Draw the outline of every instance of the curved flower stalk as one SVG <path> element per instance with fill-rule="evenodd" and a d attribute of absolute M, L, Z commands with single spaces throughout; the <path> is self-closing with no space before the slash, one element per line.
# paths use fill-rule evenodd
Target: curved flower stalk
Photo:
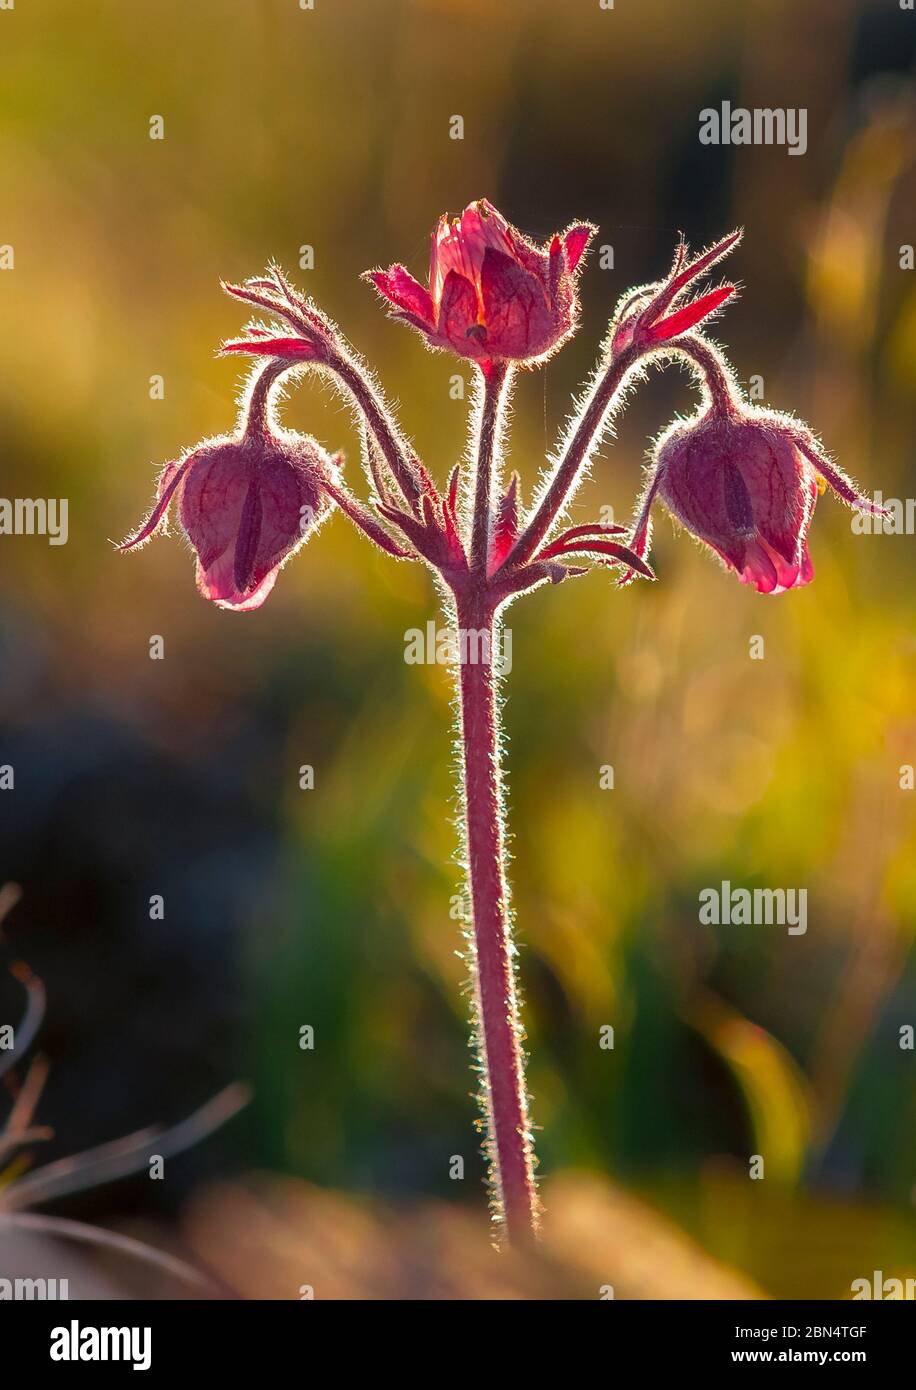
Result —
<path fill-rule="evenodd" d="M 742 233 L 735 231 L 692 260 L 681 240 L 666 278 L 625 294 L 611 320 L 599 362 L 527 512 L 518 475 L 504 478 L 503 443 L 514 374 L 541 364 L 574 334 L 579 318 L 578 284 L 593 226 L 581 221 L 537 247 L 482 199 L 452 221 L 441 219 L 433 235 L 427 288 L 399 264 L 367 274 L 396 317 L 421 333 L 428 346 L 469 359 L 477 376 L 469 455 L 440 488 L 405 438 L 374 377 L 331 320 L 289 283 L 278 268 L 225 291 L 267 316 L 221 350 L 256 358 L 237 434 L 199 446 L 161 474 L 157 505 L 129 548 L 146 540 L 163 522 L 173 499 L 197 557 L 200 592 L 221 605 L 245 610 L 264 601 L 282 564 L 335 508 L 382 550 L 397 560 L 422 562 L 434 572 L 455 635 L 465 861 L 471 922 L 468 938 L 494 1219 L 508 1239 L 523 1240 L 537 1231 L 539 1212 L 505 863 L 505 817 L 498 718 L 498 635 L 506 606 L 524 593 L 605 567 L 618 568 L 620 579 L 655 578 L 646 561 L 650 506 L 658 491 L 686 525 L 747 574 L 757 573 L 772 550 L 783 558 L 776 585 L 806 572 L 801 547 L 813 507 L 811 467 L 841 490 L 853 488 L 822 456 L 812 436 L 795 424 L 775 463 L 764 462 L 772 443 L 763 420 L 742 418 L 729 369 L 696 332 L 736 291 L 731 282 L 696 295 L 696 282 L 736 247 Z M 642 516 L 628 545 L 624 528 L 595 521 L 562 528 L 563 519 L 629 387 L 653 360 L 667 361 L 686 354 L 706 384 L 705 408 L 714 423 L 697 421 L 686 445 L 674 430 L 646 491 Z M 328 456 L 315 441 L 283 431 L 273 409 L 277 383 L 312 370 L 330 377 L 350 399 L 360 423 L 368 496 L 361 501 L 344 482 L 342 455 Z M 772 513 L 755 503 L 758 474 L 768 465 L 784 483 Z M 717 459 L 734 456 L 730 465 L 706 459 L 704 427 L 717 435 Z M 794 521 L 791 559 L 784 517 L 775 514 L 784 501 Z M 728 525 L 743 537 L 744 551 L 729 550 Z M 695 496 L 692 481 L 705 468 L 706 485 Z"/>

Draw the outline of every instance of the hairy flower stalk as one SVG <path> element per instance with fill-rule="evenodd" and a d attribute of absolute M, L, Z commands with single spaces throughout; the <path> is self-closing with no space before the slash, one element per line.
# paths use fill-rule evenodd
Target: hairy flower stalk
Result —
<path fill-rule="evenodd" d="M 499 465 L 505 412 L 511 387 L 511 367 L 504 363 L 493 363 L 486 372 L 481 372 L 482 384 L 482 397 L 479 409 L 479 435 L 476 452 L 471 553 L 471 566 L 485 578 L 490 556 L 492 533 L 492 496 L 495 483 L 499 483 L 501 471 Z"/>
<path fill-rule="evenodd" d="M 495 1216 L 503 1235 L 517 1243 L 536 1233 L 539 1215 L 507 883 L 497 679 L 500 625 L 508 605 L 527 591 L 618 565 L 620 581 L 654 576 L 646 561 L 652 504 L 658 495 L 680 523 L 756 589 L 780 593 L 812 578 L 806 540 L 821 479 L 852 506 L 874 509 L 798 420 L 747 405 L 720 351 L 697 332 L 735 292 L 729 283 L 689 298 L 695 283 L 739 243 L 738 231 L 690 261 L 682 240 L 665 279 L 624 294 L 611 320 L 596 372 L 544 474 L 536 501 L 524 516 L 519 477 L 503 478 L 502 447 L 513 375 L 544 363 L 577 331 L 580 277 L 593 226 L 582 221 L 537 246 L 483 199 L 452 220 L 440 219 L 432 238 L 428 287 L 398 264 L 367 275 L 396 318 L 417 330 L 431 349 L 449 351 L 472 363 L 477 379 L 470 466 L 455 465 L 442 491 L 409 444 L 368 367 L 326 316 L 293 288 L 277 268 L 226 292 L 269 316 L 222 350 L 257 357 L 235 433 L 203 443 L 163 469 L 153 512 L 125 549 L 141 545 L 165 524 L 173 506 L 196 554 L 199 592 L 220 606 L 243 612 L 263 604 L 285 562 L 337 510 L 392 559 L 424 563 L 434 574 L 455 632 L 464 849 L 472 919 L 470 937 L 475 1003 L 475 1030 L 487 1131 L 485 1144 Z M 590 521 L 558 530 L 630 385 L 650 361 L 688 360 L 703 389 L 699 415 L 673 424 L 659 440 L 629 545 L 623 528 Z M 340 388 L 357 412 L 369 496 L 361 501 L 344 480 L 343 457 L 281 427 L 275 410 L 279 381 L 317 371 Z"/>
<path fill-rule="evenodd" d="M 484 364 L 479 371 L 473 494 L 469 520 L 471 540 L 468 579 L 454 587 L 454 615 L 461 659 L 458 666 L 465 859 L 472 918 L 470 939 L 475 1013 L 475 1039 L 480 1063 L 488 1156 L 495 1211 L 511 1241 L 525 1238 L 537 1229 L 539 1213 L 522 1049 L 522 1030 L 517 999 L 515 949 L 512 942 L 505 860 L 497 684 L 498 632 L 497 605 L 488 578 L 504 544 L 503 534 L 512 509 L 504 497 L 494 526 L 492 498 L 502 482 L 502 440 L 512 372 L 511 364 L 500 361 Z"/>
<path fill-rule="evenodd" d="M 476 1038 L 482 1077 L 482 1099 L 487 1125 L 487 1149 L 496 1214 L 510 1239 L 518 1241 L 537 1229 L 538 1209 L 521 1040 L 522 1035 L 516 991 L 515 952 L 511 937 L 506 874 L 495 663 L 496 623 L 487 592 L 469 593 L 456 602 L 458 633 L 475 634 L 481 659 L 461 661 L 459 667 L 465 855 L 472 912 L 472 963 L 475 1000 Z"/>

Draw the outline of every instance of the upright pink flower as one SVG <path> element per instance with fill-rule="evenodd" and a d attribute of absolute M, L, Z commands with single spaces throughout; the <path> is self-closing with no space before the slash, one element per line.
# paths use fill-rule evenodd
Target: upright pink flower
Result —
<path fill-rule="evenodd" d="M 474 361 L 515 361 L 529 364 L 546 358 L 574 332 L 579 308 L 577 280 L 584 252 L 595 229 L 590 223 L 575 224 L 540 248 L 519 232 L 484 198 L 469 205 L 459 219 L 441 218 L 432 239 L 428 290 L 400 264 L 366 274 L 385 300 L 395 307 L 391 317 L 402 319 L 422 332 L 433 347 L 444 348 Z"/>
<path fill-rule="evenodd" d="M 290 362 L 271 362 L 255 378 L 236 434 L 205 441 L 177 462 L 167 464 L 159 476 L 157 504 L 139 532 L 120 547 L 127 551 L 143 544 L 164 524 L 173 503 L 177 503 L 182 528 L 197 555 L 197 590 L 220 607 L 241 611 L 259 608 L 272 590 L 281 566 L 318 528 L 332 505 L 324 484 L 332 478 L 333 462 L 313 438 L 280 429 L 274 421 L 268 398 L 276 377 Z"/>
<path fill-rule="evenodd" d="M 792 417 L 757 408 L 742 401 L 733 379 L 710 344 L 699 338 L 686 340 L 681 346 L 704 373 L 710 400 L 692 420 L 675 422 L 655 445 L 654 461 L 631 544 L 637 555 L 645 556 L 650 538 L 650 509 L 657 492 L 675 520 L 720 557 L 742 580 L 763 593 L 779 593 L 808 584 L 814 573 L 806 539 L 823 479 L 849 506 L 872 512 L 881 512 L 825 454 L 806 426 Z"/>

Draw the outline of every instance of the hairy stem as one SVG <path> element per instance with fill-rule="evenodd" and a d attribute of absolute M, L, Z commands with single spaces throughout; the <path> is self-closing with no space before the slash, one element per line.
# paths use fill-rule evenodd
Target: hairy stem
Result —
<path fill-rule="evenodd" d="M 405 501 L 416 511 L 421 489 L 414 470 L 411 465 L 404 442 L 384 405 L 371 384 L 342 350 L 330 358 L 329 365 L 350 393 L 357 405 L 382 454 Z"/>
<path fill-rule="evenodd" d="M 531 557 L 566 506 L 605 424 L 607 415 L 626 376 L 636 360 L 633 352 L 628 350 L 615 357 L 605 372 L 598 377 L 585 406 L 574 426 L 539 504 L 504 564 L 513 566 L 522 563 Z"/>
<path fill-rule="evenodd" d="M 410 553 L 392 539 L 369 510 L 352 495 L 346 487 L 332 483 L 329 479 L 325 479 L 323 485 L 325 490 L 332 498 L 340 509 L 357 528 L 384 551 L 396 558 L 410 558 Z"/>
<path fill-rule="evenodd" d="M 476 1029 L 487 1123 L 487 1150 L 495 1203 L 507 1239 L 517 1243 L 536 1233 L 539 1209 L 533 1174 L 534 1155 L 531 1141 L 508 906 L 503 829 L 498 726 L 494 665 L 496 625 L 491 597 L 482 590 L 459 595 L 456 609 L 460 656 L 460 694 L 466 863 L 473 918 L 473 964 L 476 1004 Z"/>
<path fill-rule="evenodd" d="M 479 430 L 476 455 L 476 468 L 471 547 L 471 568 L 486 573 L 490 542 L 494 463 L 498 463 L 506 404 L 511 373 L 507 363 L 499 362 L 491 365 L 482 378 L 482 395 L 479 413 Z"/>
<path fill-rule="evenodd" d="M 740 409 L 740 395 L 733 374 L 721 354 L 698 335 L 689 335 L 679 339 L 676 345 L 677 353 L 689 361 L 699 382 L 705 390 L 714 409 L 722 415 L 734 416 Z"/>

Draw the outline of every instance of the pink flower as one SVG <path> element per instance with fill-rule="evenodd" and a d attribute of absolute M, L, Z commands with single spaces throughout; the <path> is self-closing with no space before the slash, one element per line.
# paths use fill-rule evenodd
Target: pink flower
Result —
<path fill-rule="evenodd" d="M 540 248 L 512 227 L 486 199 L 470 204 L 459 219 L 441 218 L 432 239 L 428 290 L 415 280 L 401 264 L 366 274 L 382 296 L 395 307 L 392 317 L 404 320 L 423 333 L 431 345 L 479 362 L 509 360 L 530 364 L 546 358 L 570 336 L 576 327 L 579 309 L 577 282 L 584 251 L 596 228 L 586 223 L 575 224 Z"/>
<path fill-rule="evenodd" d="M 712 342 L 692 334 L 679 342 L 678 351 L 688 359 L 702 387 L 705 401 L 698 414 L 688 421 L 675 421 L 657 442 L 631 542 L 632 551 L 644 558 L 651 538 L 651 508 L 658 493 L 673 517 L 739 575 L 740 580 L 764 593 L 779 593 L 806 585 L 814 577 L 807 539 L 819 492 L 828 484 L 845 503 L 860 510 L 884 514 L 827 456 L 807 427 L 795 418 L 746 403 L 731 372 Z"/>
<path fill-rule="evenodd" d="M 168 463 L 159 476 L 157 504 L 139 532 L 120 547 L 126 551 L 143 544 L 163 525 L 174 502 L 178 508 L 180 523 L 197 556 L 197 586 L 202 595 L 220 607 L 241 611 L 258 608 L 271 592 L 282 564 L 318 529 L 332 505 L 323 483 L 332 476 L 333 462 L 314 439 L 280 429 L 273 419 L 268 397 L 277 375 L 290 364 L 272 362 L 254 378 L 237 433 L 204 442 L 175 463 Z"/>
<path fill-rule="evenodd" d="M 688 530 L 717 553 L 747 583 L 766 593 L 776 593 L 807 584 L 814 575 L 806 539 L 818 493 L 817 475 L 778 415 L 755 414 L 753 418 L 735 418 L 710 411 L 697 424 L 677 427 L 667 435 L 657 455 L 660 494 L 667 508 Z"/>
<path fill-rule="evenodd" d="M 736 572 L 741 580 L 763 593 L 779 593 L 808 584 L 814 575 L 806 539 L 823 478 L 848 505 L 874 512 L 881 511 L 826 457 L 804 425 L 790 417 L 719 398 L 691 421 L 675 423 L 658 442 L 654 466 L 632 542 L 633 551 L 644 556 L 649 542 L 649 509 L 657 492 L 674 518 Z"/>

